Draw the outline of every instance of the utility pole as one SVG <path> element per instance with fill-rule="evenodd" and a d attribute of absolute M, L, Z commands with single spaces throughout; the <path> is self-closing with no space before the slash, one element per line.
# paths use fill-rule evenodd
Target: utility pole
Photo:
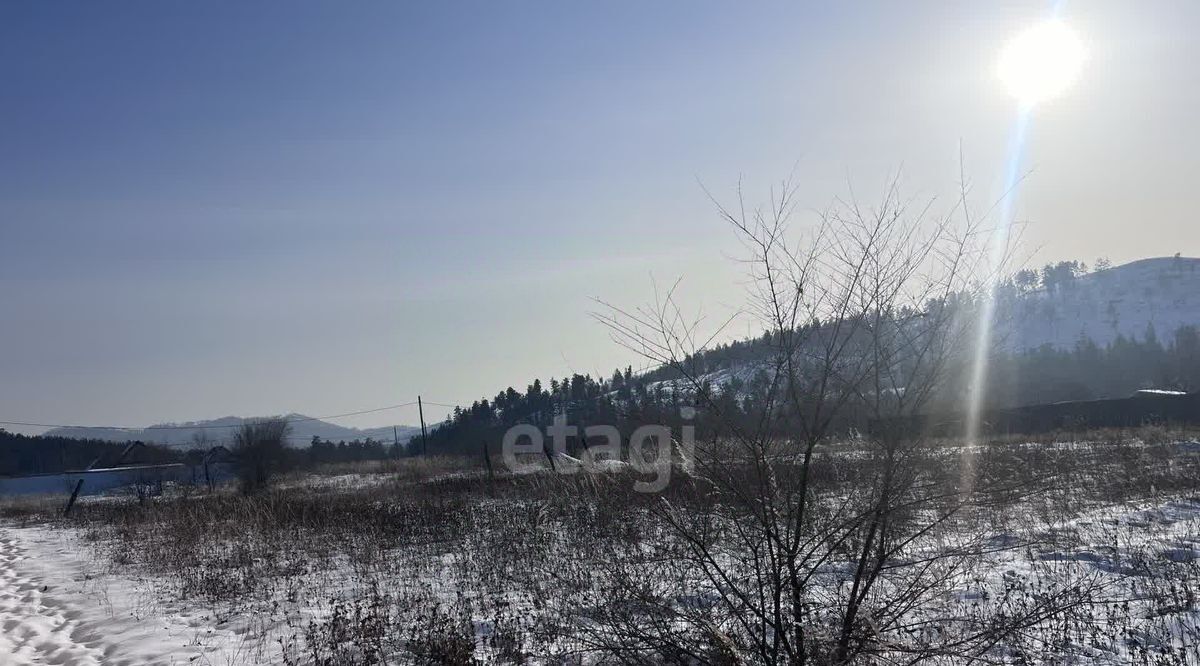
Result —
<path fill-rule="evenodd" d="M 393 456 L 399 456 L 399 451 L 398 440 L 397 429 L 395 425 L 393 425 L 393 433 L 394 443 L 392 453 Z"/>
<path fill-rule="evenodd" d="M 422 436 L 422 455 L 427 455 L 427 433 L 425 423 L 423 416 L 423 408 L 421 396 L 418 396 L 418 402 L 419 414 Z"/>

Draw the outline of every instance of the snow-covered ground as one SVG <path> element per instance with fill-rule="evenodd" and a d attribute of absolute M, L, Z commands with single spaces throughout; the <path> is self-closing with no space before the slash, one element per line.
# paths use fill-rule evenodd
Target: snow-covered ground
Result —
<path fill-rule="evenodd" d="M 277 658 L 263 652 L 254 623 L 247 617 L 224 618 L 202 604 L 174 602 L 160 593 L 159 583 L 152 578 L 112 573 L 108 563 L 97 561 L 77 531 L 38 527 L 0 527 L 0 664 L 7 666 L 57 664 L 68 666 L 138 666 L 154 664 L 236 664 L 279 663 Z"/>
<path fill-rule="evenodd" d="M 989 556 L 974 578 L 966 580 L 947 612 L 965 614 L 981 606 L 999 606 L 1016 588 L 1028 593 L 1061 589 L 1066 581 L 1086 581 L 1091 592 L 1090 601 L 1021 632 L 1003 644 L 1011 658 L 1018 649 L 1026 663 L 1129 664 L 1200 664 L 1200 499 L 1190 497 L 1118 506 L 1100 506 L 1064 523 L 1046 526 L 1040 534 L 995 534 L 992 541 L 1038 539 L 1036 547 L 1003 550 Z"/>
<path fill-rule="evenodd" d="M 388 475 L 348 474 L 313 478 L 265 504 L 294 502 L 281 516 L 290 520 L 295 506 L 330 514 L 270 531 L 272 510 L 236 496 L 169 499 L 161 508 L 129 506 L 130 512 L 98 514 L 131 519 L 125 527 L 100 520 L 27 526 L 0 522 L 0 664 L 311 664 L 315 654 L 334 663 L 365 663 L 364 639 L 382 634 L 380 654 L 395 655 L 421 639 L 410 627 L 448 626 L 480 663 L 502 663 L 503 643 L 536 623 L 520 624 L 540 613 L 569 627 L 550 643 L 518 645 L 537 663 L 562 663 L 562 654 L 587 655 L 588 610 L 606 602 L 604 584 L 596 586 L 599 535 L 620 533 L 621 527 L 598 525 L 591 535 L 571 532 L 603 517 L 589 513 L 567 529 L 538 497 L 476 498 L 467 503 L 452 490 L 467 477 L 439 475 L 435 486 L 407 486 L 415 502 L 394 513 L 387 506 L 405 486 L 382 487 Z M 1088 590 L 1078 605 L 1005 638 L 988 656 L 1011 664 L 1200 664 L 1200 493 L 1188 472 L 1157 477 L 1175 482 L 1170 492 L 1146 485 L 1117 503 L 1086 488 L 1101 479 L 1086 476 L 1076 493 L 1040 496 L 975 524 L 988 548 L 913 620 L 1003 616 L 1060 590 Z M 1195 457 L 1190 440 L 1154 450 L 1160 464 L 1175 470 Z M 1087 454 L 1093 443 L 1021 444 L 1071 460 Z M 189 521 L 224 516 L 227 524 L 207 524 L 182 548 L 176 544 Z M 824 594 L 836 596 L 843 563 L 830 561 Z M 710 591 L 683 586 L 668 590 L 676 598 L 714 598 Z M 380 512 L 341 532 L 344 520 L 357 520 L 372 506 Z M 1113 451 L 1145 456 L 1147 446 L 1132 444 Z M 219 512 L 188 504 L 218 502 Z M 1069 507 L 1084 495 L 1101 500 Z M 356 493 L 371 502 L 350 502 L 338 508 Z M 674 578 L 658 579 L 669 589 Z"/>
<path fill-rule="evenodd" d="M 171 585 L 155 577 L 124 572 L 96 559 L 79 530 L 39 527 L 0 527 L 0 664 L 128 665 L 155 664 L 284 664 L 284 654 L 277 640 L 283 627 L 279 619 L 229 611 L 194 600 L 184 603 L 170 598 Z M 1002 591 L 1017 579 L 1033 587 L 1053 588 L 1056 576 L 1093 576 L 1104 603 L 1087 610 L 1091 622 L 1080 624 L 1077 641 L 1061 641 L 1066 622 L 1052 622 L 1040 629 L 1053 637 L 1055 653 L 1072 655 L 1073 663 L 1112 664 L 1132 663 L 1145 653 L 1177 655 L 1177 660 L 1163 663 L 1200 663 L 1200 600 L 1196 599 L 1200 578 L 1200 500 L 1178 499 L 1151 504 L 1099 508 L 1057 529 L 1054 540 L 1059 547 L 997 551 L 948 605 L 962 612 L 998 600 Z M 1158 581 L 1149 575 L 1162 566 L 1190 569 L 1190 577 Z M 1034 644 L 1051 643 L 1037 638 L 1038 628 L 1025 632 Z M 995 539 L 1027 539 L 1029 535 L 997 534 Z"/>

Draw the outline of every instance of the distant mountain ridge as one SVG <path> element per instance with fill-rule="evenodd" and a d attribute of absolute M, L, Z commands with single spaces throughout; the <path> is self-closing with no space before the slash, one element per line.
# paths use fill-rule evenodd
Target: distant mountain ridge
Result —
<path fill-rule="evenodd" d="M 136 441 L 151 442 L 178 448 L 188 448 L 199 445 L 207 447 L 230 443 L 238 427 L 244 423 L 261 417 L 244 417 L 228 416 L 215 419 L 190 422 L 157 424 L 139 429 L 126 429 L 71 427 L 52 428 L 43 434 L 51 436 L 110 441 Z M 306 446 L 314 436 L 334 442 L 371 439 L 389 443 L 393 441 L 393 426 L 388 426 L 364 429 L 342 426 L 292 412 L 283 417 L 290 422 L 289 445 L 295 447 Z M 395 435 L 400 443 L 405 443 L 421 430 L 417 426 L 395 426 Z"/>

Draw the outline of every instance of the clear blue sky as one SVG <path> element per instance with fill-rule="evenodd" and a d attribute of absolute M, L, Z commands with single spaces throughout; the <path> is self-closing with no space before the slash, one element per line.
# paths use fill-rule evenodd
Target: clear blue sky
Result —
<path fill-rule="evenodd" d="M 409 401 L 419 392 L 436 401 L 462 401 L 568 371 L 603 372 L 637 361 L 587 318 L 592 296 L 632 306 L 650 296 L 651 275 L 664 282 L 683 275 L 686 297 L 716 313 L 738 301 L 738 268 L 726 259 L 738 250 L 696 182 L 726 195 L 742 175 L 753 198 L 794 169 L 805 204 L 818 209 L 847 186 L 868 194 L 901 165 L 913 196 L 945 195 L 956 187 L 960 141 L 971 178 L 987 188 L 999 180 L 1013 107 L 994 75 L 996 52 L 1014 32 L 1047 15 L 1047 2 L 945 3 L 511 2 L 462 3 L 338 2 L 0 2 L 0 420 L 128 424 L 297 411 L 318 415 Z M 1063 14 L 1089 45 L 1088 69 L 1068 95 L 1038 113 L 1030 138 L 1032 173 L 1019 205 L 1040 259 L 1111 257 L 1115 262 L 1200 248 L 1193 181 L 1200 165 L 1197 3 L 1072 2 Z M 412 423 L 415 413 L 372 415 L 349 425 Z"/>

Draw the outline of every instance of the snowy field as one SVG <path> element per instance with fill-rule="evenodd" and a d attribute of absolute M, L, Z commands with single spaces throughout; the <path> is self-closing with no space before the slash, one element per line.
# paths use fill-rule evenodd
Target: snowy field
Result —
<path fill-rule="evenodd" d="M 50 516 L 50 508 L 27 503 L 5 505 L 0 535 L 0 664 L 676 663 L 692 658 L 625 634 L 655 627 L 648 598 L 676 608 L 665 630 L 686 632 L 686 623 L 702 615 L 715 636 L 735 636 L 736 624 L 720 611 L 720 586 L 703 579 L 661 521 L 656 505 L 688 501 L 682 493 L 661 497 L 630 493 L 621 475 L 529 475 L 490 481 L 467 461 L 411 469 L 383 468 L 288 480 L 269 495 L 246 499 L 228 490 L 211 496 L 182 492 L 148 501 L 88 499 L 68 521 Z M 907 558 L 981 543 L 939 570 L 937 586 L 906 611 L 902 623 L 871 628 L 878 651 L 862 663 L 909 663 L 910 645 L 942 641 L 956 632 L 1021 617 L 980 658 L 1013 664 L 1200 664 L 1200 446 L 1188 435 L 992 444 L 1006 465 L 979 462 L 981 474 L 1005 468 L 1038 492 L 1024 492 L 955 520 L 952 526 L 913 544 Z M 813 607 L 841 604 L 848 563 L 832 557 L 813 568 Z M 741 644 L 731 637 L 728 649 L 690 659 L 698 664 L 719 653 L 733 659 Z M 967 663 L 949 650 L 918 663 Z M 737 553 L 732 548 L 722 554 L 736 571 Z"/>
<path fill-rule="evenodd" d="M 134 666 L 144 664 L 213 664 L 258 663 L 247 656 L 254 626 L 247 618 L 227 620 L 213 614 L 211 609 L 161 595 L 155 579 L 113 572 L 106 562 L 95 560 L 77 530 L 42 527 L 0 528 L 0 651 L 0 664 L 41 664 Z"/>

